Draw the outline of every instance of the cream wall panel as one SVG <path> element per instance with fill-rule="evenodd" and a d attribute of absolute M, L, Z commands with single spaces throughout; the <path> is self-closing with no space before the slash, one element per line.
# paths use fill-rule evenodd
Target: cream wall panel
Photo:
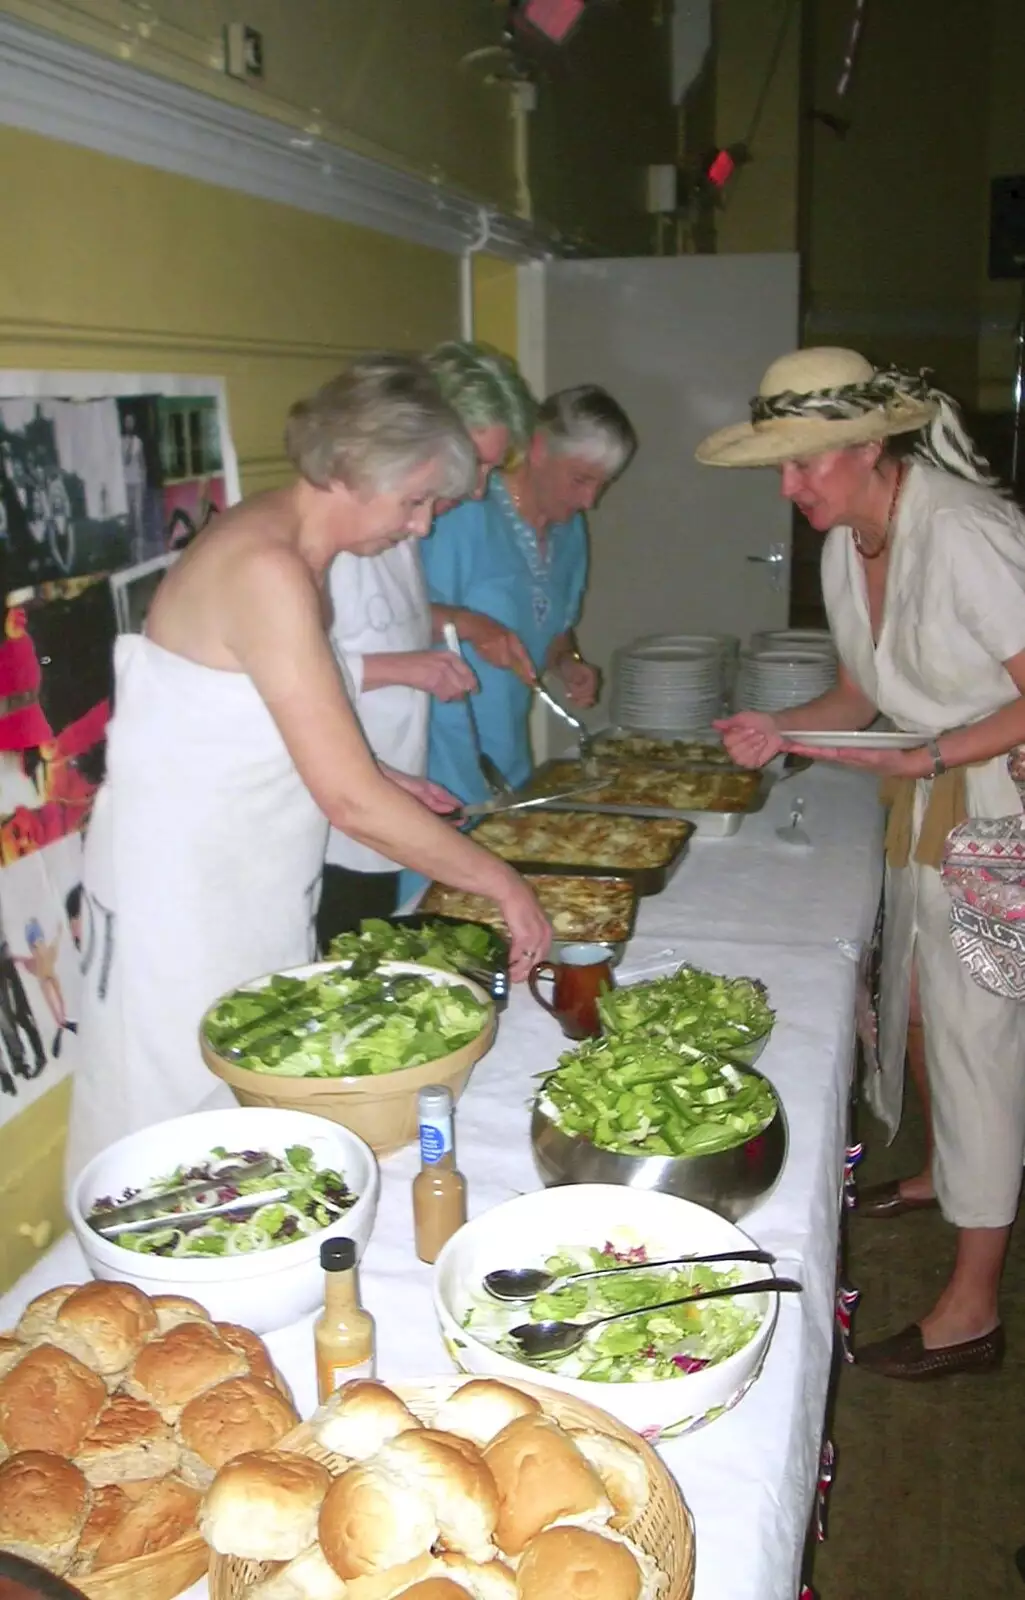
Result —
<path fill-rule="evenodd" d="M 71 1087 L 69 1078 L 0 1128 L 0 1293 L 30 1267 L 66 1226 L 63 1199 L 63 1154 Z"/>
<path fill-rule="evenodd" d="M 19 239 L 19 250 L 6 252 L 0 272 L 0 336 L 5 367 L 64 367 L 216 373 L 227 378 L 232 426 L 246 490 L 280 480 L 287 470 L 281 451 L 282 421 L 289 402 L 328 377 L 358 350 L 387 347 L 415 350 L 456 332 L 458 324 L 457 258 L 317 216 L 8 129 L 0 129 L 0 177 L 7 235 Z"/>

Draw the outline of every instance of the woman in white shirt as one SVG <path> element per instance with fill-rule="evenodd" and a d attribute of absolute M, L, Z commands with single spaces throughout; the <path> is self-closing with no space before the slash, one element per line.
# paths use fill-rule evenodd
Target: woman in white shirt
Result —
<path fill-rule="evenodd" d="M 805 705 L 774 716 L 744 711 L 722 723 L 728 751 L 744 765 L 761 766 L 783 748 L 876 772 L 890 780 L 879 1072 L 867 1082 L 868 1099 L 893 1136 L 900 1118 L 905 1054 L 931 1108 L 932 1154 L 923 1172 L 861 1194 L 859 1213 L 884 1218 L 936 1204 L 959 1232 L 954 1270 L 934 1307 L 914 1325 L 858 1351 L 858 1363 L 887 1376 L 919 1381 L 998 1367 L 1005 1349 L 997 1298 L 1004 1256 L 1019 1197 L 1025 1148 L 1025 1009 L 978 986 L 956 954 L 950 934 L 950 902 L 938 873 L 947 833 L 966 816 L 992 818 L 1021 813 L 1021 800 L 1009 770 L 1009 753 L 1025 741 L 1025 518 L 995 484 L 964 432 L 952 401 L 918 375 L 873 367 L 853 351 L 813 348 L 782 358 L 771 366 L 752 405 L 752 422 L 721 430 L 700 445 L 697 458 L 713 466 L 779 466 L 782 492 L 825 537 L 822 592 L 841 663 L 837 688 Z M 800 745 L 800 731 L 865 729 L 880 711 L 923 742 L 911 751 L 814 749 Z"/>
<path fill-rule="evenodd" d="M 445 621 L 495 665 L 532 676 L 529 660 L 517 636 L 491 618 L 457 607 L 433 607 L 427 598 L 417 541 L 408 541 L 369 559 L 344 553 L 334 561 L 329 578 L 333 616 L 331 640 L 344 670 L 365 735 L 375 754 L 394 769 L 420 777 L 426 772 L 430 697 L 447 702 L 477 689 L 474 673 L 455 654 L 435 648 Z M 528 442 L 533 424 L 534 401 L 513 363 L 496 353 L 469 343 L 450 341 L 437 347 L 426 359 L 446 400 L 454 407 L 472 439 L 480 463 L 472 498 L 483 496 L 491 471 Z M 357 927 L 364 917 L 390 915 L 397 908 L 400 871 L 395 862 L 333 828 L 329 836 L 317 927 L 322 951 L 336 934 Z M 437 514 L 456 503 L 440 501 Z"/>

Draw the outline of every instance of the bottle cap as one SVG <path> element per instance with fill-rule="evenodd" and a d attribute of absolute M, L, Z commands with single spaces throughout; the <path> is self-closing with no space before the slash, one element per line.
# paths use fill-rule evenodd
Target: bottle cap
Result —
<path fill-rule="evenodd" d="M 420 1119 L 438 1118 L 452 1115 L 453 1107 L 453 1098 L 451 1090 L 447 1086 L 431 1085 L 420 1089 L 418 1097 L 418 1110 Z"/>
<path fill-rule="evenodd" d="M 346 1271 L 356 1266 L 357 1255 L 355 1242 L 351 1238 L 335 1236 L 322 1242 L 320 1249 L 320 1261 L 322 1269 L 327 1272 Z"/>

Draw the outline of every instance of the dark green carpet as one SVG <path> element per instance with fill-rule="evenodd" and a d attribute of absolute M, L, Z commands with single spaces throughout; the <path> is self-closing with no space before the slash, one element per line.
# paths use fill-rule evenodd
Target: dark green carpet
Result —
<path fill-rule="evenodd" d="M 1014 1565 L 1014 1553 L 1025 1541 L 1025 1233 L 1020 1222 L 1008 1259 L 1002 1311 L 1010 1349 L 1003 1368 L 997 1375 L 955 1378 L 933 1385 L 901 1384 L 845 1366 L 840 1379 L 831 1434 L 837 1449 L 837 1466 L 829 1508 L 829 1538 L 815 1553 L 813 1579 L 820 1600 L 1025 1600 L 1025 1586 Z M 848 1225 L 848 1279 L 863 1292 L 854 1330 L 863 1343 L 903 1327 L 928 1309 L 945 1280 L 952 1259 L 953 1233 L 936 1212 L 911 1215 L 890 1223 L 858 1219 L 855 1212 Z M 880 1127 L 862 1110 L 859 1131 L 867 1149 L 858 1176 L 863 1185 L 918 1170 L 922 1127 L 912 1091 L 898 1140 L 887 1150 Z"/>

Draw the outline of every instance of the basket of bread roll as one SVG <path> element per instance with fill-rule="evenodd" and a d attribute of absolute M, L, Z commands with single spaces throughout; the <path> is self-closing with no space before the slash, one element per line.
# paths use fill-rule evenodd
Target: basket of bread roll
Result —
<path fill-rule="evenodd" d="M 205 1573 L 210 1552 L 196 1525 L 203 1493 L 232 1457 L 275 1445 L 299 1423 L 288 1391 L 260 1338 L 244 1327 L 212 1321 L 200 1303 L 177 1296 L 148 1297 L 131 1284 L 98 1281 L 50 1289 L 28 1304 L 15 1330 L 0 1335 L 0 1548 L 66 1577 L 92 1600 L 170 1600 Z"/>
<path fill-rule="evenodd" d="M 347 1384 L 274 1449 L 246 1454 L 222 1467 L 204 1497 L 199 1524 L 211 1547 L 210 1600 L 630 1600 L 691 1600 L 695 1549 L 690 1518 L 674 1481 L 653 1450 L 633 1432 L 588 1403 L 527 1383 L 449 1378 L 390 1386 L 366 1380 Z"/>

